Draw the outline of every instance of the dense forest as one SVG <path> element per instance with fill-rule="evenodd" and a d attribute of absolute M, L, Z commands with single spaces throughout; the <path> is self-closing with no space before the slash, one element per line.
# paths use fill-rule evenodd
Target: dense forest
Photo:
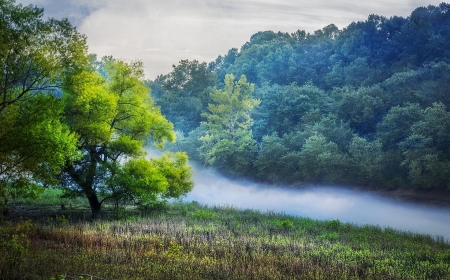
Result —
<path fill-rule="evenodd" d="M 233 48 L 210 63 L 185 60 L 174 66 L 172 72 L 147 82 L 152 91 L 152 96 L 164 115 L 175 125 L 178 140 L 169 149 L 186 151 L 191 159 L 214 167 L 226 174 L 245 177 L 267 183 L 297 185 L 304 183 L 330 183 L 394 189 L 399 188 L 450 189 L 450 49 L 450 4 L 443 3 L 438 6 L 419 7 L 406 18 L 396 16 L 389 18 L 371 14 L 366 21 L 354 22 L 341 30 L 331 24 L 311 34 L 301 30 L 291 34 L 271 31 L 257 32 L 240 48 Z"/>

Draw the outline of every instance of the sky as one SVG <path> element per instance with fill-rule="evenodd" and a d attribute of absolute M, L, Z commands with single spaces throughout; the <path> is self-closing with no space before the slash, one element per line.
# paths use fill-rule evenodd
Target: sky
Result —
<path fill-rule="evenodd" d="M 438 5 L 443 0 L 375 0 L 371 1 L 353 0 L 317 0 L 313 1 L 301 0 L 16 0 L 16 3 L 31 4 L 44 8 L 44 17 L 68 18 L 79 32 L 86 35 L 90 53 L 94 53 L 101 57 L 107 55 L 126 60 L 139 60 L 144 62 L 146 78 L 153 79 L 158 75 L 170 73 L 173 65 L 177 65 L 179 61 L 185 59 L 211 62 L 232 48 L 240 48 L 255 32 L 268 30 L 292 33 L 300 29 L 311 33 L 332 23 L 342 29 L 352 22 L 364 21 L 371 13 L 388 17 L 395 16 L 407 17 L 416 8 L 421 6 Z"/>

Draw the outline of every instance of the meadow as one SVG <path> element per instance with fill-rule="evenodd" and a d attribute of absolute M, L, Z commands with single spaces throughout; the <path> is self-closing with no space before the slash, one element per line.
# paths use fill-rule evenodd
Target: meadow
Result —
<path fill-rule="evenodd" d="M 322 221 L 270 212 L 237 209 L 227 206 L 206 207 L 195 202 L 189 203 L 174 202 L 160 205 L 152 209 L 139 209 L 131 207 L 112 208 L 106 207 L 102 218 L 91 220 L 87 209 L 82 201 L 65 201 L 65 210 L 60 207 L 61 200 L 55 197 L 57 190 L 46 192 L 38 204 L 25 201 L 16 204 L 9 217 L 0 224 L 0 279 L 235 279 L 450 279 L 450 244 L 441 238 L 399 231 L 372 225 L 358 226 L 336 220 Z"/>

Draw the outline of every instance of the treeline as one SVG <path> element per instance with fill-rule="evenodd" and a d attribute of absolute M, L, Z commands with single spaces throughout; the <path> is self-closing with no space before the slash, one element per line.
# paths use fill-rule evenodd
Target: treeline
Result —
<path fill-rule="evenodd" d="M 336 183 L 393 188 L 403 187 L 409 188 L 446 189 L 450 187 L 450 25 L 450 5 L 443 3 L 438 6 L 419 7 L 406 18 L 370 15 L 366 21 L 353 23 L 340 31 L 333 23 L 311 34 L 301 30 L 291 34 L 268 31 L 255 33 L 240 49 L 233 48 L 209 64 L 185 60 L 173 67 L 173 71 L 147 83 L 152 90 L 152 96 L 164 115 L 174 124 L 178 134 L 178 142 L 170 149 L 187 151 L 191 159 L 212 165 L 226 173 L 245 176 L 265 182 L 281 184 L 320 183 Z M 250 102 L 255 105 L 243 111 L 251 118 L 245 120 L 233 114 L 235 106 Z M 244 98 L 236 95 L 242 85 L 252 86 L 252 94 Z M 228 93 L 230 98 L 217 99 L 217 92 Z M 232 127 L 225 119 L 236 117 Z M 241 136 L 230 132 L 238 128 L 242 130 Z M 229 108 L 229 115 L 224 111 L 216 108 Z"/>

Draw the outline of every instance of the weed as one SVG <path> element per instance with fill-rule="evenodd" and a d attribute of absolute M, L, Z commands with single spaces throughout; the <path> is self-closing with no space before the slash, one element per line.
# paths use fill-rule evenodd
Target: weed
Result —
<path fill-rule="evenodd" d="M 138 213 L 136 209 L 123 209 L 123 219 L 72 222 L 65 216 L 60 216 L 54 224 L 37 224 L 21 221 L 15 224 L 4 222 L 0 230 L 2 258 L 0 258 L 0 275 L 5 279 L 175 279 L 450 279 L 450 244 L 427 236 L 370 226 L 357 226 L 350 224 L 343 224 L 338 221 L 318 221 L 273 213 L 263 214 L 252 210 L 241 211 L 228 207 L 208 208 L 195 203 L 187 204 L 175 203 L 162 209 Z"/>
<path fill-rule="evenodd" d="M 194 219 L 201 220 L 211 220 L 216 219 L 219 217 L 218 213 L 212 211 L 208 209 L 198 209 L 200 210 L 195 210 L 192 215 Z"/>
<path fill-rule="evenodd" d="M 279 220 L 275 220 L 274 223 L 276 227 L 285 229 L 289 229 L 293 227 L 294 225 L 292 221 L 287 219 L 281 221 Z"/>

